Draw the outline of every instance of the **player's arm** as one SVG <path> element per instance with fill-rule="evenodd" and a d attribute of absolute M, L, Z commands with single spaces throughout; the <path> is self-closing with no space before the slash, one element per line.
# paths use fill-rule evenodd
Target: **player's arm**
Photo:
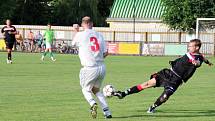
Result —
<path fill-rule="evenodd" d="M 211 63 L 208 59 L 204 57 L 204 55 L 200 53 L 200 54 L 203 58 L 203 62 L 209 65 L 210 66 L 214 65 L 212 64 L 214 63 Z"/>
<path fill-rule="evenodd" d="M 72 44 L 72 47 L 77 47 L 78 46 L 79 36 L 80 36 L 79 31 L 74 37 L 71 44 Z"/>
<path fill-rule="evenodd" d="M 13 34 L 17 34 L 16 28 L 14 27 L 13 26 L 14 30 L 14 31 L 10 33 Z"/>
<path fill-rule="evenodd" d="M 5 35 L 5 33 L 4 28 L 5 28 L 4 26 L 1 30 L 1 32 L 3 35 L 4 37 Z"/>
<path fill-rule="evenodd" d="M 207 59 L 205 57 L 203 58 L 204 60 L 203 61 L 210 66 L 213 66 L 213 63 L 212 63 Z"/>
<path fill-rule="evenodd" d="M 102 47 L 103 51 L 102 49 L 103 53 L 103 57 L 106 58 L 108 55 L 108 51 L 105 40 L 104 39 L 101 33 L 100 32 L 100 37 L 102 41 L 101 40 Z"/>
<path fill-rule="evenodd" d="M 17 34 L 16 29 L 17 28 L 13 27 L 12 26 L 13 30 L 8 32 L 8 34 Z"/>
<path fill-rule="evenodd" d="M 5 28 L 4 26 L 1 30 L 1 32 L 3 36 L 3 38 L 6 38 L 5 33 L 4 27 Z"/>

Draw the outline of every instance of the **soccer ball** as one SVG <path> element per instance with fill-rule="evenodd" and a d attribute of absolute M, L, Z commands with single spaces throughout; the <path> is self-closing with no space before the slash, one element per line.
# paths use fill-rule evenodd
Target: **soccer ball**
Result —
<path fill-rule="evenodd" d="M 115 90 L 115 88 L 111 85 L 106 85 L 105 87 L 104 85 L 103 92 L 104 96 L 107 97 L 112 97 L 113 95 L 112 94 Z"/>

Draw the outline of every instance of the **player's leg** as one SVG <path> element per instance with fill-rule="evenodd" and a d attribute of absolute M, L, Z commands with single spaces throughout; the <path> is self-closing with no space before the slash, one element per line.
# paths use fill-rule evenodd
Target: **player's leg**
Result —
<path fill-rule="evenodd" d="M 52 61 L 56 61 L 56 59 L 54 57 L 52 50 L 52 48 L 49 48 L 50 56 Z"/>
<path fill-rule="evenodd" d="M 42 55 L 41 60 L 43 61 L 48 52 L 48 48 L 46 48 Z"/>
<path fill-rule="evenodd" d="M 90 108 L 92 117 L 95 118 L 97 117 L 97 108 L 98 108 L 97 104 L 92 95 L 92 91 L 87 87 L 82 87 L 82 92 L 85 98 L 90 105 L 92 107 Z"/>
<path fill-rule="evenodd" d="M 52 61 L 56 61 L 56 59 L 55 59 L 53 54 L 52 51 L 52 47 L 51 43 L 47 42 L 46 43 L 46 48 L 48 49 L 50 57 Z"/>
<path fill-rule="evenodd" d="M 105 98 L 103 94 L 100 90 L 99 88 L 95 87 L 94 86 L 92 90 L 94 94 L 97 98 L 100 104 L 103 111 L 103 113 L 106 119 L 107 118 L 112 118 L 112 116 L 107 103 Z"/>
<path fill-rule="evenodd" d="M 138 85 L 134 86 L 130 88 L 125 91 L 122 92 L 120 91 L 113 92 L 115 93 L 112 95 L 119 97 L 117 98 L 121 99 L 128 95 L 140 92 L 141 91 L 148 88 L 153 87 L 156 85 L 156 80 L 157 79 L 153 78 L 148 81 Z"/>
<path fill-rule="evenodd" d="M 7 56 L 8 54 L 7 58 L 7 62 L 8 64 L 12 62 L 12 56 L 11 52 L 12 50 L 8 48 L 7 51 Z"/>
<path fill-rule="evenodd" d="M 49 42 L 46 42 L 46 47 L 44 52 L 41 58 L 42 62 L 44 59 L 44 58 L 50 51 L 51 46 Z"/>
<path fill-rule="evenodd" d="M 7 61 L 8 64 L 12 64 L 12 49 L 14 45 L 13 43 L 7 43 L 6 47 L 7 45 L 7 52 L 8 56 Z"/>
<path fill-rule="evenodd" d="M 80 71 L 80 75 L 79 76 L 80 80 L 80 84 L 82 88 L 82 92 L 85 98 L 90 105 L 92 107 L 90 108 L 92 117 L 95 118 L 97 117 L 97 106 L 98 108 L 97 104 L 92 95 L 92 90 L 94 83 L 94 82 L 97 77 L 96 78 L 96 73 L 97 73 L 95 69 L 86 68 L 82 68 Z"/>
<path fill-rule="evenodd" d="M 166 102 L 169 98 L 175 91 L 177 89 L 175 89 L 171 87 L 166 87 L 163 92 L 160 96 L 159 99 L 158 97 L 154 104 L 150 106 L 147 112 L 148 113 L 154 113 L 156 108 Z"/>
<path fill-rule="evenodd" d="M 103 80 L 105 76 L 106 71 L 105 66 L 106 65 L 100 66 L 98 70 L 99 72 L 100 70 L 98 78 L 96 81 L 92 90 L 96 97 L 97 97 L 103 111 L 105 118 L 112 118 L 112 116 L 109 108 L 105 98 L 103 94 L 100 90 L 100 88 L 102 84 Z"/>
<path fill-rule="evenodd" d="M 9 43 L 5 40 L 5 43 L 7 51 L 7 57 L 6 61 L 7 59 L 7 64 L 11 63 L 10 62 L 9 59 L 10 61 L 11 55 L 9 47 Z"/>

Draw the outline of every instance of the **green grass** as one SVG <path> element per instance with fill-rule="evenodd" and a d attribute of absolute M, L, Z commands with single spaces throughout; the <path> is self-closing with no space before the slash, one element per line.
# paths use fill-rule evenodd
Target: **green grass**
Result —
<path fill-rule="evenodd" d="M 79 60 L 77 56 L 69 55 L 56 55 L 57 61 L 52 63 L 47 57 L 44 63 L 40 61 L 40 54 L 14 53 L 14 64 L 8 65 L 6 63 L 6 53 L 0 53 L 0 121 L 88 121 L 92 120 L 89 114 L 89 106 L 82 95 L 78 77 L 80 66 Z M 114 97 L 107 100 L 112 111 L 114 117 L 111 121 L 146 121 L 150 120 L 157 121 L 215 121 L 215 71 L 214 67 L 209 68 L 205 63 L 186 84 L 182 85 L 174 95 L 163 105 L 158 108 L 157 113 L 150 115 L 146 113 L 147 108 L 153 103 L 162 92 L 163 88 L 152 88 L 141 92 L 135 95 L 129 96 L 122 100 L 120 100 Z M 122 90 L 145 81 L 149 78 L 150 74 L 159 70 L 164 67 L 168 67 L 168 60 L 174 59 L 176 57 L 156 57 L 110 56 L 106 60 L 107 70 L 107 74 L 103 84 L 112 84 L 118 89 Z M 104 120 L 101 110 L 99 108 L 98 120 Z M 210 58 L 214 64 L 214 58 Z"/>

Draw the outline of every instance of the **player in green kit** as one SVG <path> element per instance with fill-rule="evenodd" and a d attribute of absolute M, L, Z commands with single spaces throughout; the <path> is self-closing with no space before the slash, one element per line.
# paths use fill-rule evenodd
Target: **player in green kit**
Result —
<path fill-rule="evenodd" d="M 44 35 L 46 47 L 45 51 L 42 56 L 41 59 L 43 62 L 45 55 L 46 57 L 47 53 L 49 53 L 52 61 L 56 61 L 56 60 L 53 55 L 52 50 L 52 45 L 54 38 L 54 30 L 51 29 L 51 24 L 46 25 L 48 26 L 48 28 L 45 32 Z"/>

